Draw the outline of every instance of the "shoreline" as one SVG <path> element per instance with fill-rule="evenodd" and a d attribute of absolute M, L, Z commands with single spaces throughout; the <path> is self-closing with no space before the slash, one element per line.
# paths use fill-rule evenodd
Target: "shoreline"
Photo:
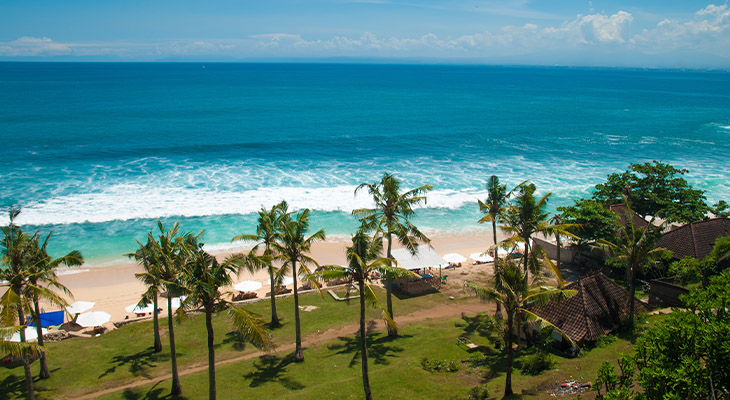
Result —
<path fill-rule="evenodd" d="M 125 311 L 124 307 L 137 303 L 146 287 L 135 278 L 134 274 L 143 271 L 139 265 L 130 262 L 117 265 L 96 266 L 86 263 L 80 267 L 59 271 L 59 281 L 67 287 L 74 295 L 74 299 L 68 299 L 69 303 L 79 300 L 96 302 L 92 311 L 104 311 L 110 314 L 112 322 L 123 320 L 127 317 L 131 318 L 135 315 Z M 431 236 L 431 245 L 439 256 L 449 253 L 456 252 L 468 258 L 471 253 L 484 251 L 493 244 L 491 232 L 484 230 L 484 232 L 442 233 Z M 321 264 L 346 264 L 345 247 L 351 242 L 342 238 L 314 243 L 310 255 Z M 263 287 L 256 291 L 260 299 L 269 291 L 267 271 L 258 271 L 252 274 L 243 270 L 233 284 L 246 280 L 252 280 L 264 283 Z M 234 252 L 219 251 L 210 253 L 220 259 Z M 159 307 L 166 311 L 166 306 L 161 300 Z M 502 240 L 504 235 L 498 231 L 498 240 Z M 55 307 L 47 307 L 46 311 L 51 311 Z M 402 247 L 394 243 L 394 248 Z M 232 286 L 223 290 L 233 290 Z"/>

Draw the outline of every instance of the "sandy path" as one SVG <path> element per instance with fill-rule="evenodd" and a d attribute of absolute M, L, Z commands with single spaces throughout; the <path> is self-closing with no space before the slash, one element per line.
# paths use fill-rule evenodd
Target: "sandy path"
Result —
<path fill-rule="evenodd" d="M 396 319 L 400 326 L 434 319 L 446 319 L 460 316 L 464 313 L 469 314 L 474 314 L 485 311 L 492 307 L 475 301 L 461 302 L 450 304 L 442 304 L 435 307 L 404 315 Z M 319 344 L 344 336 L 353 336 L 359 328 L 359 324 L 350 324 L 344 326 L 328 329 L 322 332 L 306 337 L 303 341 L 303 347 Z M 134 388 L 171 379 L 171 374 L 161 376 L 150 379 L 142 379 L 123 385 L 91 393 L 76 398 L 80 400 L 93 399 L 103 395 Z M 268 353 L 256 352 L 217 362 L 216 366 L 239 362 L 259 357 Z M 184 376 L 200 372 L 207 371 L 208 367 L 206 364 L 188 368 L 179 371 L 179 376 Z M 286 353 L 295 349 L 295 345 L 291 343 L 277 348 L 276 353 Z M 384 329 L 384 324 L 378 320 L 376 325 L 378 329 Z"/>

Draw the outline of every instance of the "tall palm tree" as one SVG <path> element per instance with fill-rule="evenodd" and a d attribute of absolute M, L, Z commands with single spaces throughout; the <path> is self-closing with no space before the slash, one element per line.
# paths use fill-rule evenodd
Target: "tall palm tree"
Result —
<path fill-rule="evenodd" d="M 400 193 L 400 181 L 391 174 L 385 172 L 380 181 L 371 184 L 363 183 L 356 188 L 355 193 L 365 188 L 373 199 L 375 208 L 369 209 L 359 209 L 353 210 L 353 215 L 361 221 L 363 227 L 369 231 L 374 231 L 374 236 L 383 235 L 387 241 L 387 248 L 386 255 L 391 261 L 394 259 L 391 252 L 393 236 L 406 248 L 415 255 L 417 251 L 419 242 L 431 245 L 430 241 L 416 226 L 411 223 L 410 219 L 415 214 L 413 207 L 427 203 L 426 193 L 433 189 L 433 185 L 425 185 Z M 385 279 L 387 308 L 388 313 L 393 319 L 392 294 L 392 281 L 395 277 L 387 274 L 383 275 Z M 390 326 L 388 330 L 390 337 L 398 334 Z"/>
<path fill-rule="evenodd" d="M 502 242 L 507 245 L 514 246 L 522 242 L 524 246 L 523 263 L 526 278 L 528 277 L 530 269 L 533 274 L 539 273 L 540 267 L 539 256 L 543 259 L 542 264 L 548 267 L 557 278 L 559 286 L 562 287 L 563 283 L 560 271 L 548 257 L 540 246 L 532 244 L 532 237 L 536 234 L 551 235 L 560 234 L 565 236 L 576 237 L 566 230 L 576 227 L 576 225 L 568 224 L 551 225 L 548 221 L 549 215 L 545 210 L 548 199 L 552 193 L 547 193 L 538 200 L 534 196 L 536 188 L 534 184 L 523 183 L 519 188 L 515 203 L 508 209 L 506 223 L 500 228 L 511 236 Z"/>
<path fill-rule="evenodd" d="M 556 239 L 556 250 L 557 254 L 556 263 L 556 268 L 560 271 L 561 257 L 561 240 L 560 231 L 555 231 L 554 235 Z M 549 220 L 550 224 L 555 225 L 562 225 L 562 216 L 559 214 L 555 214 Z"/>
<path fill-rule="evenodd" d="M 161 278 L 161 274 L 158 264 L 154 262 L 154 239 L 148 234 L 146 245 L 138 241 L 139 249 L 134 253 L 127 254 L 128 257 L 133 258 L 143 267 L 144 271 L 139 273 L 135 273 L 135 277 L 143 283 L 147 288 L 140 299 L 139 306 L 144 307 L 152 302 L 153 308 L 153 331 L 154 341 L 153 346 L 154 352 L 161 352 L 162 348 L 159 327 L 158 299 L 162 285 Z"/>
<path fill-rule="evenodd" d="M 246 234 L 237 236 L 232 239 L 233 241 L 242 240 L 259 241 L 249 252 L 249 259 L 253 261 L 252 265 L 258 265 L 267 269 L 269 273 L 271 292 L 271 327 L 277 327 L 281 325 L 276 309 L 276 294 L 275 290 L 276 284 L 280 277 L 277 274 L 278 270 L 273 264 L 273 245 L 278 240 L 279 234 L 278 229 L 279 229 L 282 216 L 287 213 L 288 205 L 284 201 L 275 205 L 269 210 L 262 206 L 259 212 L 258 223 L 256 230 L 256 234 Z M 263 246 L 263 254 L 258 254 Z"/>
<path fill-rule="evenodd" d="M 5 268 L 0 268 L 0 280 L 4 280 L 8 289 L 2 298 L 3 314 L 17 319 L 19 326 L 25 326 L 26 322 L 27 302 L 24 298 L 25 290 L 30 272 L 28 268 L 28 262 L 36 253 L 33 243 L 33 238 L 25 233 L 13 222 L 21 210 L 12 207 L 9 212 L 9 224 L 1 228 L 4 236 L 0 245 L 0 253 Z M 30 400 L 34 399 L 33 379 L 30 367 L 29 353 L 23 353 L 20 358 L 23 365 L 26 385 L 26 397 Z M 21 329 L 19 333 L 21 343 L 26 343 L 25 329 Z"/>
<path fill-rule="evenodd" d="M 629 295 L 627 299 L 627 305 L 629 309 L 629 323 L 633 325 L 635 312 L 634 308 L 636 287 L 636 280 L 637 272 L 647 264 L 653 256 L 661 254 L 665 249 L 661 248 L 655 248 L 655 244 L 661 234 L 662 227 L 654 226 L 654 217 L 646 227 L 640 227 L 635 223 L 633 211 L 627 197 L 623 196 L 626 214 L 626 223 L 618 227 L 615 243 L 602 239 L 598 241 L 598 245 L 608 252 L 625 265 L 627 281 L 629 288 Z"/>
<path fill-rule="evenodd" d="M 209 400 L 215 400 L 216 394 L 214 335 L 212 320 L 213 313 L 227 305 L 230 306 L 229 313 L 233 320 L 236 328 L 244 338 L 257 347 L 268 351 L 273 345 L 269 334 L 258 316 L 243 309 L 229 304 L 221 299 L 220 288 L 232 284 L 232 275 L 239 273 L 236 264 L 241 256 L 232 256 L 220 264 L 214 257 L 203 250 L 201 244 L 191 240 L 187 244 L 188 259 L 182 272 L 183 281 L 188 290 L 188 296 L 185 301 L 185 306 L 202 307 L 204 312 L 207 332 L 209 384 Z"/>
<path fill-rule="evenodd" d="M 20 304 L 20 297 L 11 290 L 7 290 L 0 300 L 0 354 L 8 354 L 14 357 L 23 357 L 27 355 L 39 355 L 43 349 L 38 345 L 31 343 L 10 341 L 13 335 L 22 331 L 27 327 L 23 325 L 14 325 L 17 320 L 17 308 Z"/>
<path fill-rule="evenodd" d="M 384 274 L 399 275 L 404 273 L 413 274 L 405 269 L 390 266 L 389 258 L 381 258 L 383 248 L 382 237 L 378 236 L 371 238 L 361 229 L 352 238 L 352 246 L 347 247 L 346 252 L 348 263 L 347 267 L 333 266 L 327 266 L 322 273 L 323 278 L 348 278 L 357 283 L 359 293 L 360 311 L 360 320 L 359 335 L 363 384 L 366 400 L 371 400 L 372 396 L 369 382 L 367 350 L 367 340 L 365 326 L 365 315 L 366 303 L 372 306 L 380 306 L 377 296 L 371 286 L 372 282 L 371 276 L 375 271 Z M 383 310 L 382 315 L 387 325 L 397 330 L 395 323 L 387 312 Z"/>
<path fill-rule="evenodd" d="M 296 337 L 295 342 L 296 347 L 295 356 L 295 361 L 299 362 L 304 361 L 301 343 L 301 335 L 298 290 L 297 278 L 300 277 L 319 290 L 317 278 L 312 272 L 310 266 L 319 267 L 318 263 L 308 255 L 314 242 L 325 240 L 325 233 L 322 229 L 307 237 L 306 234 L 309 228 L 309 209 L 305 209 L 293 216 L 293 212 L 284 214 L 280 222 L 280 234 L 279 241 L 272 244 L 274 258 L 283 261 L 282 270 L 291 270 L 293 279 L 295 326 Z M 272 291 L 276 290 L 272 286 Z"/>
<path fill-rule="evenodd" d="M 27 282 L 24 288 L 26 292 L 24 298 L 32 302 L 31 314 L 36 326 L 38 345 L 42 347 L 44 343 L 40 318 L 40 299 L 61 307 L 69 306 L 63 296 L 53 291 L 53 288 L 60 290 L 66 295 L 73 298 L 71 292 L 58 280 L 55 269 L 63 265 L 68 267 L 82 265 L 84 261 L 82 254 L 77 250 L 73 250 L 64 256 L 54 259 L 47 253 L 47 245 L 52 235 L 52 232 L 47 235 L 41 245 L 39 241 L 39 234 L 35 234 L 31 243 L 33 254 L 29 261 L 28 267 L 29 271 Z M 47 362 L 45 350 L 40 352 L 40 379 L 50 378 L 50 372 Z"/>
<path fill-rule="evenodd" d="M 151 263 L 157 266 L 154 271 L 158 276 L 161 286 L 166 290 L 167 294 L 168 332 L 171 360 L 172 380 L 171 395 L 176 396 L 182 393 L 178 372 L 173 322 L 172 302 L 173 296 L 180 296 L 186 292 L 180 274 L 187 260 L 187 254 L 185 250 L 185 242 L 193 240 L 197 237 L 189 233 L 181 234 L 177 221 L 170 229 L 165 229 L 162 222 L 158 220 L 159 235 L 156 241 L 150 233 L 147 238 L 152 244 L 151 255 L 152 259 Z"/>
<path fill-rule="evenodd" d="M 517 264 L 504 260 L 497 273 L 493 288 L 487 288 L 470 281 L 464 282 L 467 290 L 477 295 L 480 299 L 501 304 L 506 314 L 506 322 L 501 319 L 501 333 L 506 344 L 507 365 L 506 369 L 505 396 L 513 395 L 512 384 L 512 372 L 514 355 L 513 342 L 513 336 L 520 333 L 519 322 L 524 316 L 538 323 L 540 327 L 550 327 L 562 333 L 559 329 L 525 308 L 526 304 L 544 305 L 550 300 L 554 298 L 562 299 L 574 295 L 576 290 L 565 290 L 544 286 L 531 288 L 528 283 L 527 272 L 523 272 Z"/>

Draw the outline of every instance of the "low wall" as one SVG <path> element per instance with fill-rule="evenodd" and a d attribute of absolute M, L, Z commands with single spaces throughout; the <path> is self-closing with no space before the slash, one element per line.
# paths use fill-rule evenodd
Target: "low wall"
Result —
<path fill-rule="evenodd" d="M 650 291 L 650 295 L 649 302 L 651 306 L 659 306 L 682 307 L 685 305 L 680 301 L 679 296 L 684 294 L 688 294 L 689 290 L 683 287 L 672 284 L 673 278 L 663 278 L 649 281 Z"/>
<path fill-rule="evenodd" d="M 540 246 L 545 252 L 549 258 L 553 260 L 557 260 L 557 247 L 556 243 L 551 242 L 541 239 L 533 237 L 532 239 L 535 244 Z M 572 262 L 575 250 L 570 246 L 566 246 L 564 242 L 561 242 L 560 254 L 560 258 L 561 262 Z"/>

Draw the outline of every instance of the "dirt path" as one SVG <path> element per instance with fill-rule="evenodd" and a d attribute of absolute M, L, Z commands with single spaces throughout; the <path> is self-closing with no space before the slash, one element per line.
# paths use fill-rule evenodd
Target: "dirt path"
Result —
<path fill-rule="evenodd" d="M 474 314 L 485 311 L 490 306 L 474 301 L 469 303 L 461 302 L 450 304 L 443 304 L 416 312 L 397 317 L 397 322 L 401 326 L 433 319 L 444 319 L 456 317 L 464 314 Z M 304 338 L 302 345 L 306 347 L 329 341 L 339 337 L 353 335 L 359 328 L 359 324 L 350 324 L 344 326 L 328 329 L 320 333 L 314 334 Z M 140 379 L 130 383 L 76 397 L 80 400 L 93 399 L 103 395 L 134 388 L 171 379 L 171 373 L 150 379 Z M 268 354 L 263 352 L 256 352 L 225 360 L 216 362 L 217 366 L 253 359 Z M 179 376 L 184 376 L 207 370 L 208 366 L 204 365 L 191 367 L 179 371 Z M 277 347 L 276 353 L 286 353 L 295 349 L 294 343 Z M 385 327 L 382 321 L 378 320 L 376 324 L 377 329 L 384 329 Z"/>

